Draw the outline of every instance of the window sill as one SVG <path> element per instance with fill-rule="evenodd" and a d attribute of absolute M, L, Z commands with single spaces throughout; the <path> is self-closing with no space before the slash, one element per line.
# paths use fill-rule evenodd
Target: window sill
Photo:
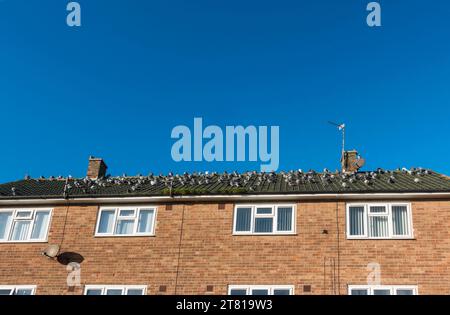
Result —
<path fill-rule="evenodd" d="M 147 237 L 156 237 L 155 233 L 150 235 L 94 235 L 95 238 L 125 238 L 136 237 L 140 238 Z"/>
<path fill-rule="evenodd" d="M 294 232 L 289 232 L 291 233 L 234 233 L 231 235 L 236 236 L 294 236 L 298 235 L 298 234 Z"/>
<path fill-rule="evenodd" d="M 0 241 L 0 244 L 15 244 L 20 243 L 18 244 L 25 243 L 48 243 L 48 240 L 23 240 L 5 241 L 1 240 L 3 241 Z"/>
<path fill-rule="evenodd" d="M 412 240 L 416 240 L 416 238 L 414 237 L 391 238 L 371 238 L 363 237 L 365 238 L 352 237 L 348 237 L 345 239 L 350 240 L 367 240 L 371 241 L 376 240 L 390 240 L 395 241 Z"/>

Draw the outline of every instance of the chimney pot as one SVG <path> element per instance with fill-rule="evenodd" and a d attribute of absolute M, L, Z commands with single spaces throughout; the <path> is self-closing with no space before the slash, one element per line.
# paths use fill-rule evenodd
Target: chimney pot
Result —
<path fill-rule="evenodd" d="M 89 161 L 87 173 L 87 177 L 91 179 L 95 179 L 105 177 L 107 169 L 107 165 L 105 163 L 102 158 L 97 158 L 93 156 L 89 156 Z"/>

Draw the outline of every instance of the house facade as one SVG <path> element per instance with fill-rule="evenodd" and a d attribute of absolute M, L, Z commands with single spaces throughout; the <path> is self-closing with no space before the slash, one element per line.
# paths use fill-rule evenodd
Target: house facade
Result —
<path fill-rule="evenodd" d="M 112 177 L 106 175 L 106 164 L 100 159 L 90 157 L 87 178 L 30 178 L 0 185 L 0 294 L 76 295 L 89 294 L 149 294 L 154 295 L 177 294 L 197 295 L 256 294 L 296 295 L 435 294 L 450 294 L 450 181 L 448 177 L 426 169 L 377 170 L 365 173 L 353 168 L 352 154 L 348 154 L 343 172 L 306 172 L 205 174 L 126 176 Z"/>

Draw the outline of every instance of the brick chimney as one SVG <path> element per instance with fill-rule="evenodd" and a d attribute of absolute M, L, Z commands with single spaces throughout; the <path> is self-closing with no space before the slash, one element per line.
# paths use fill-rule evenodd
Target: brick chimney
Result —
<path fill-rule="evenodd" d="M 107 167 L 107 166 L 103 160 L 103 159 L 90 156 L 89 158 L 89 162 L 88 166 L 87 175 L 88 178 L 95 179 L 103 177 L 106 175 Z"/>
<path fill-rule="evenodd" d="M 364 165 L 365 161 L 364 159 L 360 158 L 357 151 L 356 150 L 353 150 L 349 151 L 344 151 L 342 154 L 341 160 L 341 164 L 342 172 L 352 172 L 357 171 Z"/>

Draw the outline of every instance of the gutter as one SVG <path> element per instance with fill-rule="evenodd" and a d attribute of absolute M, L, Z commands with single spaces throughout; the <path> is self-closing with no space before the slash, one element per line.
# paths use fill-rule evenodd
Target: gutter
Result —
<path fill-rule="evenodd" d="M 424 199 L 445 199 L 450 200 L 450 192 L 428 192 L 424 193 L 355 193 L 333 194 L 262 194 L 220 195 L 197 195 L 175 196 L 152 196 L 130 197 L 91 197 L 71 198 L 57 197 L 21 199 L 0 199 L 0 206 L 5 205 L 47 205 L 52 204 L 56 205 L 61 204 L 111 204 L 134 203 L 156 203 L 191 202 L 217 202 L 236 201 L 240 202 L 245 201 L 298 201 L 321 200 L 337 200 L 341 201 L 350 200 L 389 200 Z"/>

